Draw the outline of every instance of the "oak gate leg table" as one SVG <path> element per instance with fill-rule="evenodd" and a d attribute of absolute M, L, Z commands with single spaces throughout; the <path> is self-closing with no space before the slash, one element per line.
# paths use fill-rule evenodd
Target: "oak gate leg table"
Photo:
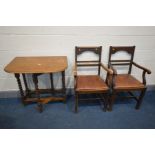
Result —
<path fill-rule="evenodd" d="M 38 104 L 38 109 L 41 113 L 43 110 L 43 104 L 46 104 L 51 101 L 66 101 L 66 97 L 65 78 L 65 70 L 67 67 L 67 57 L 65 56 L 43 56 L 39 57 L 17 57 L 12 60 L 4 69 L 6 72 L 14 74 L 18 84 L 23 105 L 24 104 L 26 104 L 30 102 L 37 102 Z M 49 74 L 50 76 L 50 89 L 39 89 L 38 84 L 38 76 L 42 75 L 43 74 Z M 53 77 L 53 73 L 58 73 L 56 72 L 61 72 L 62 80 L 62 88 L 60 89 L 56 89 L 54 88 Z M 26 74 L 32 75 L 33 81 L 35 88 L 35 90 L 30 90 L 27 83 Z M 51 93 L 50 97 L 40 97 L 42 96 L 40 95 L 44 93 Z M 23 79 L 23 83 L 25 87 L 25 90 L 23 90 L 22 84 L 20 76 L 22 76 Z M 59 97 L 60 96 L 55 96 L 56 93 L 60 93 L 63 94 Z"/>

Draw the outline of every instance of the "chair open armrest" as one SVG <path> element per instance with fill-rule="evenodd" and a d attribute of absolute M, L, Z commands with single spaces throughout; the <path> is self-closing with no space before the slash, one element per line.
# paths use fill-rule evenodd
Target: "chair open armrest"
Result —
<path fill-rule="evenodd" d="M 102 63 L 101 62 L 101 67 L 110 74 L 112 75 L 113 74 L 113 70 L 107 67 Z"/>
<path fill-rule="evenodd" d="M 143 84 L 146 85 L 146 76 L 145 78 L 146 73 L 149 74 L 151 74 L 151 71 L 146 68 L 141 66 L 134 62 L 131 63 L 138 68 L 142 69 L 143 70 L 142 75 Z"/>
<path fill-rule="evenodd" d="M 73 73 L 75 78 L 77 75 L 77 65 L 75 64 L 73 68 Z"/>
<path fill-rule="evenodd" d="M 113 73 L 113 75 L 117 75 L 117 70 L 111 65 L 113 64 L 109 64 L 109 68 L 112 69 Z"/>
<path fill-rule="evenodd" d="M 141 66 L 138 64 L 134 62 L 131 63 L 138 68 L 142 69 L 144 71 L 148 73 L 146 74 L 151 74 L 151 71 L 148 69 L 142 66 Z"/>
<path fill-rule="evenodd" d="M 113 88 L 115 85 L 115 79 L 117 75 L 117 71 L 110 62 L 108 66 L 113 72 L 113 73 L 111 81 L 111 87 Z"/>
<path fill-rule="evenodd" d="M 100 64 L 102 68 L 106 71 L 107 71 L 106 82 L 107 85 L 111 88 L 113 84 L 113 78 L 114 80 L 113 75 L 114 77 L 113 72 L 113 70 L 112 69 L 107 67 L 103 64 L 102 63 Z"/>

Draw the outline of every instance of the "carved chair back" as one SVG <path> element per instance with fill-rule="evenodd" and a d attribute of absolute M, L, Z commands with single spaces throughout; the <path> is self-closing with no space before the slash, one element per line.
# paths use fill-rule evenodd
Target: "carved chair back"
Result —
<path fill-rule="evenodd" d="M 130 74 L 132 69 L 132 64 L 134 56 L 135 46 L 110 46 L 109 58 L 108 65 L 108 66 L 113 65 L 111 66 L 118 65 L 128 65 L 129 67 L 128 74 Z M 118 60 L 112 59 L 112 54 L 113 56 L 116 52 L 117 53 L 120 52 L 125 52 L 129 54 L 131 56 L 130 59 L 122 60 L 124 59 Z"/>
<path fill-rule="evenodd" d="M 75 50 L 75 62 L 77 67 L 80 66 L 82 67 L 87 66 L 85 67 L 94 66 L 98 66 L 98 75 L 100 75 L 100 68 L 101 58 L 102 50 L 102 46 L 94 47 L 77 47 L 76 45 Z M 84 53 L 88 52 L 92 52 L 96 54 L 97 56 L 98 54 L 98 60 L 88 60 L 82 61 L 84 60 L 80 60 L 79 61 L 78 56 L 83 53 L 86 52 Z"/>

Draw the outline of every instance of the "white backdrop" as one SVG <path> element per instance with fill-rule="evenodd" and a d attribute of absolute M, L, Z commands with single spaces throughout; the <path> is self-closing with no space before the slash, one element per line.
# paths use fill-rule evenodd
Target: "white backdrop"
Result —
<path fill-rule="evenodd" d="M 108 59 L 109 47 L 110 45 L 115 46 L 131 46 L 135 45 L 136 47 L 134 60 L 138 63 L 152 70 L 152 74 L 147 76 L 147 80 L 149 85 L 155 84 L 155 75 L 154 71 L 155 65 L 155 27 L 113 27 L 109 26 L 97 27 L 96 26 L 92 27 L 63 27 L 36 27 L 32 27 L 0 27 L 0 91 L 18 90 L 18 88 L 14 76 L 10 74 L 4 72 L 4 68 L 14 57 L 19 56 L 42 56 L 63 55 L 68 57 L 68 68 L 66 72 L 66 88 L 73 88 L 73 80 L 72 69 L 74 62 L 74 53 L 75 46 L 102 46 L 103 50 L 102 57 L 102 61 L 106 64 Z M 50 83 L 48 83 L 48 75 L 44 75 L 40 77 L 40 87 L 50 87 Z M 140 70 L 136 70 L 135 71 L 135 67 L 132 73 L 139 79 L 141 79 L 141 74 Z M 59 88 L 59 78 L 55 78 L 55 86 Z M 28 84 L 33 87 L 31 79 Z"/>

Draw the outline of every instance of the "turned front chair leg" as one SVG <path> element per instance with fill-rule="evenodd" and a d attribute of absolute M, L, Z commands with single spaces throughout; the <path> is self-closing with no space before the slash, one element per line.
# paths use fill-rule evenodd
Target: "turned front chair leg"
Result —
<path fill-rule="evenodd" d="M 40 94 L 38 86 L 38 79 L 37 74 L 33 74 L 33 81 L 35 86 L 35 90 L 38 101 L 37 100 L 38 104 L 38 108 L 39 112 L 42 112 L 43 110 L 43 106 L 40 102 Z"/>
<path fill-rule="evenodd" d="M 15 74 L 15 77 L 17 81 L 20 93 L 21 97 L 22 103 L 25 104 L 24 100 L 25 100 L 24 92 L 22 86 L 20 78 L 20 74 Z"/>
<path fill-rule="evenodd" d="M 113 106 L 116 96 L 116 92 L 114 90 L 110 97 L 109 102 L 109 104 L 108 111 L 112 111 Z"/>
<path fill-rule="evenodd" d="M 106 112 L 107 106 L 107 97 L 106 99 L 107 95 L 104 91 L 103 93 L 100 93 L 98 97 L 100 97 L 101 101 L 101 107 L 104 112 Z"/>
<path fill-rule="evenodd" d="M 108 104 L 108 93 L 104 93 L 103 95 L 104 101 L 103 106 L 104 104 L 103 108 L 103 111 L 106 112 Z M 104 96 L 105 94 L 105 98 Z"/>
<path fill-rule="evenodd" d="M 140 107 L 142 103 L 142 101 L 146 91 L 146 88 L 141 91 L 141 92 L 137 103 L 135 109 L 138 109 L 136 110 L 140 109 Z"/>

